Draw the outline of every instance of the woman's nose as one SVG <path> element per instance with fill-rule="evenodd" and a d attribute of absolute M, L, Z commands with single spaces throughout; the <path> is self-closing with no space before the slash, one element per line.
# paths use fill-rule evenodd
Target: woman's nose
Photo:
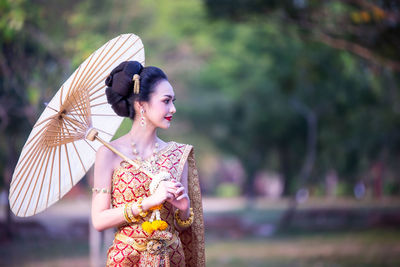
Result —
<path fill-rule="evenodd" d="M 170 113 L 173 114 L 176 112 L 176 109 L 174 104 L 173 103 L 170 109 Z"/>

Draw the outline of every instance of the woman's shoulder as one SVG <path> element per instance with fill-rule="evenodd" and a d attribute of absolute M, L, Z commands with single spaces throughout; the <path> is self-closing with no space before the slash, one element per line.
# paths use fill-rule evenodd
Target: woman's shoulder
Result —
<path fill-rule="evenodd" d="M 103 145 L 97 150 L 96 157 L 96 164 L 106 165 L 113 170 L 119 166 L 120 164 L 121 158 L 109 148 Z M 110 142 L 111 146 L 118 150 L 120 150 L 120 148 L 117 143 Z"/>
<path fill-rule="evenodd" d="M 192 148 L 193 146 L 191 144 L 187 144 L 174 141 L 172 141 L 168 142 L 168 143 L 176 147 L 188 147 Z"/>

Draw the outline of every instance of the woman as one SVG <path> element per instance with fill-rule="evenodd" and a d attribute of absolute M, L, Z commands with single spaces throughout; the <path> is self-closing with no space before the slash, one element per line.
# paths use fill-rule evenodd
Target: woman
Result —
<path fill-rule="evenodd" d="M 107 266 L 204 266 L 204 233 L 200 190 L 192 146 L 173 142 L 166 142 L 157 137 L 157 128 L 168 129 L 176 110 L 174 104 L 175 96 L 174 91 L 165 74 L 157 67 L 143 67 L 139 62 L 126 61 L 116 67 L 106 79 L 106 93 L 108 101 L 117 115 L 132 118 L 133 124 L 129 133 L 113 141 L 110 144 L 140 165 L 139 169 L 124 161 L 104 146 L 99 149 L 96 156 L 92 205 L 92 223 L 98 231 L 117 226 L 117 231 L 113 244 L 108 251 Z M 152 174 L 168 174 L 159 180 Z"/>

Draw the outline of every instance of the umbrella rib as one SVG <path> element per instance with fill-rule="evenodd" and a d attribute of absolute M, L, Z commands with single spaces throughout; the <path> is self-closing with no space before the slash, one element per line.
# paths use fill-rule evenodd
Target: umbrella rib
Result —
<path fill-rule="evenodd" d="M 67 158 L 68 167 L 70 176 L 71 188 L 73 185 L 74 187 L 72 174 L 71 167 L 68 153 L 68 149 L 66 144 L 64 144 L 65 152 L 65 154 Z"/>
<path fill-rule="evenodd" d="M 43 139 L 41 138 L 36 138 L 37 136 L 43 132 L 46 128 L 46 126 L 45 126 L 36 133 L 34 137 L 33 137 L 24 145 L 23 150 L 32 142 L 34 142 L 31 148 L 30 147 L 27 153 L 25 153 L 24 157 L 23 157 L 19 160 L 17 166 L 16 164 L 16 168 L 20 166 L 23 163 L 26 156 L 30 157 L 29 155 L 32 149 L 36 147 L 37 143 L 41 141 Z M 41 137 L 40 135 L 39 137 Z"/>
<path fill-rule="evenodd" d="M 39 176 L 42 170 L 44 162 L 46 159 L 50 148 L 46 147 L 44 157 L 42 157 L 38 163 L 37 168 L 38 166 L 39 168 L 38 174 L 38 178 L 35 181 L 30 198 L 29 198 L 27 207 L 24 213 L 24 216 L 26 216 L 26 214 L 30 206 L 32 198 L 34 194 L 34 192 L 36 188 L 39 178 Z M 41 190 L 40 190 L 38 196 L 38 200 L 40 197 Z M 40 167 L 39 167 L 39 163 L 40 163 Z M 36 208 L 35 209 L 36 211 Z"/>
<path fill-rule="evenodd" d="M 71 115 L 71 117 L 65 116 L 63 122 L 63 123 L 67 123 L 68 121 L 68 125 L 72 125 L 70 126 L 76 130 L 78 130 L 78 128 L 75 128 L 77 125 L 81 126 L 82 124 L 83 123 L 79 121 L 74 117 L 76 116 Z M 81 129 L 81 130 L 86 128 L 83 127 L 79 129 Z M 60 127 L 61 129 L 64 127 Z M 74 125 L 75 127 L 73 127 Z"/>
<path fill-rule="evenodd" d="M 39 203 L 40 197 L 43 187 L 47 172 L 48 168 L 49 161 L 51 157 L 51 152 L 47 155 L 46 154 L 47 160 L 46 164 L 42 178 L 39 192 L 35 207 L 34 212 L 32 213 L 36 214 L 36 211 Z M 48 150 L 50 151 L 53 149 L 51 148 Z M 51 179 L 51 176 L 48 178 Z"/>
<path fill-rule="evenodd" d="M 105 55 L 104 55 L 102 59 L 100 61 L 100 57 L 102 57 L 103 52 L 104 52 L 110 43 L 111 42 L 107 42 L 107 43 L 101 51 L 99 55 L 96 58 L 96 59 L 92 65 L 92 71 L 87 75 L 85 75 L 85 77 L 81 82 L 80 80 L 79 86 L 85 88 L 84 90 L 86 90 L 86 83 L 87 83 L 88 79 L 91 79 L 93 72 L 93 70 L 97 68 L 97 67 L 100 63 L 103 59 Z M 114 44 L 110 49 L 110 50 L 114 47 L 115 43 Z M 85 66 L 88 66 L 90 62 L 87 62 L 89 63 Z M 117 41 L 121 38 L 120 36 Z M 108 53 L 107 51 L 106 55 Z M 99 63 L 96 61 L 99 61 Z M 94 66 L 96 67 L 93 67 Z"/>
<path fill-rule="evenodd" d="M 96 114 L 92 113 L 92 116 L 117 116 L 114 114 Z"/>
<path fill-rule="evenodd" d="M 63 126 L 68 127 L 68 126 L 74 130 L 76 132 L 78 132 L 78 130 L 82 130 L 84 128 L 78 127 L 80 126 L 80 124 L 77 128 L 76 125 L 71 122 L 73 121 L 77 122 L 76 120 L 69 118 L 62 121 L 63 122 Z M 65 127 L 60 127 L 60 129 L 63 128 Z M 63 117 L 66 118 L 68 117 Z"/>
<path fill-rule="evenodd" d="M 87 64 L 86 64 L 84 69 L 81 71 L 83 72 L 79 72 L 79 78 L 78 77 L 77 82 L 76 84 L 71 86 L 71 88 L 75 93 L 75 91 L 79 91 L 80 86 L 82 81 L 81 80 L 82 76 L 86 71 L 87 67 L 89 66 L 91 61 L 93 58 L 94 54 L 92 54 L 89 58 L 89 60 Z M 76 78 L 78 75 L 75 75 Z M 76 73 L 78 74 L 78 72 Z M 83 77 L 85 77 L 84 75 Z"/>
<path fill-rule="evenodd" d="M 107 73 L 106 75 L 101 77 L 101 78 L 95 85 L 91 85 L 91 88 L 95 88 L 102 82 L 103 82 L 108 75 Z M 102 89 L 103 89 L 103 86 L 101 87 L 96 90 L 95 90 L 88 95 L 90 96 Z M 124 51 L 121 53 L 123 54 L 135 44 L 137 40 L 134 43 Z M 116 62 L 119 58 L 118 56 L 110 65 L 110 66 Z M 139 49 L 137 53 L 141 50 L 145 48 L 143 47 Z M 115 53 L 114 51 L 114 53 L 113 56 Z"/>
<path fill-rule="evenodd" d="M 58 195 L 58 199 L 60 199 L 61 195 L 61 146 L 58 146 L 59 150 L 58 148 L 58 157 L 59 155 L 58 160 L 59 172 L 58 179 L 59 177 Z"/>
<path fill-rule="evenodd" d="M 27 167 L 19 170 L 14 177 L 18 178 L 17 179 L 17 183 L 10 191 L 10 195 L 12 195 L 16 189 L 23 178 L 21 177 L 25 177 L 25 178 L 24 182 L 26 179 L 25 173 L 31 165 L 33 161 L 32 160 L 42 150 L 38 149 L 39 145 L 43 145 L 38 143 L 44 139 L 38 139 L 34 146 L 32 146 L 30 150 L 35 149 L 35 151 L 31 154 L 26 154 L 24 155 L 29 155 L 26 161 L 27 161 Z M 13 186 L 16 180 L 14 178 L 12 184 Z"/>
<path fill-rule="evenodd" d="M 32 127 L 35 128 L 50 120 L 52 120 L 55 118 L 52 116 L 50 117 L 49 117 L 40 122 L 37 123 Z"/>
<path fill-rule="evenodd" d="M 48 104 L 46 107 L 56 112 L 57 113 L 60 111 L 52 107 Z"/>
<path fill-rule="evenodd" d="M 83 169 L 86 174 L 87 171 L 84 165 L 80 155 L 77 150 L 75 143 L 72 143 L 72 144 L 79 159 Z"/>
<path fill-rule="evenodd" d="M 99 71 L 95 73 L 99 73 L 103 68 L 106 63 L 109 59 L 101 65 L 102 66 L 98 68 L 98 67 L 105 58 L 112 50 L 116 44 L 121 38 L 121 36 L 119 36 L 119 37 L 112 45 L 110 49 L 103 55 L 100 54 L 98 58 L 100 59 L 99 61 L 96 65 L 87 76 L 87 80 L 86 78 L 84 82 L 85 82 L 84 87 L 87 88 L 91 88 L 92 80 L 97 77 L 96 74 L 93 77 L 94 70 L 96 69 L 100 70 Z M 118 51 L 126 42 L 130 37 L 126 39 L 116 51 Z M 110 56 L 112 57 L 115 54 L 115 51 L 114 54 Z M 100 60 L 101 55 L 102 57 Z M 102 50 L 105 51 L 105 50 L 106 49 Z"/>
<path fill-rule="evenodd" d="M 78 94 L 78 99 L 76 98 L 76 94 L 75 94 L 72 96 L 76 104 L 74 107 L 74 109 L 80 117 L 81 115 L 85 121 L 86 125 L 90 123 L 86 120 L 86 119 L 88 115 L 86 111 L 85 104 L 87 104 L 83 96 L 83 93 L 85 91 L 80 91 L 81 93 Z"/>
<path fill-rule="evenodd" d="M 134 53 L 130 58 L 129 56 L 128 61 L 133 58 L 143 49 L 144 49 L 144 46 L 141 47 L 141 48 L 136 51 L 136 53 Z M 141 61 L 140 63 L 143 65 Z"/>
<path fill-rule="evenodd" d="M 24 193 L 24 196 L 18 209 L 17 214 L 19 214 L 21 208 L 26 197 L 28 191 L 27 189 Z M 30 177 L 31 177 L 35 174 L 38 167 L 38 165 L 36 165 L 35 169 L 33 173 L 28 175 L 25 180 Z M 42 157 L 43 157 L 44 150 L 42 150 L 41 149 L 39 158 L 40 156 L 39 162 L 40 162 Z M 18 199 L 20 195 L 23 188 L 23 186 L 22 184 L 18 193 Z M 30 179 L 29 183 L 27 188 L 29 189 L 31 184 L 33 180 L 34 179 Z M 28 204 L 29 206 L 29 203 Z"/>
<path fill-rule="evenodd" d="M 62 98 L 63 94 L 64 84 L 63 84 L 60 90 L 60 100 L 59 98 L 60 102 L 60 108 L 62 105 Z"/>
<path fill-rule="evenodd" d="M 114 137 L 114 135 L 100 129 L 95 129 L 98 130 L 100 132 L 101 132 L 108 135 L 112 137 L 113 135 Z"/>
<path fill-rule="evenodd" d="M 91 125 L 90 116 L 90 109 L 88 108 L 90 104 L 90 103 L 87 102 L 89 101 L 87 95 L 83 96 L 85 95 L 82 93 L 78 95 L 80 101 L 78 103 L 82 104 L 80 105 L 78 105 L 79 110 L 83 115 L 83 119 L 84 119 L 87 126 L 89 126 Z M 75 96 L 74 94 L 74 99 L 76 99 Z M 86 90 L 85 93 L 87 94 Z"/>
<path fill-rule="evenodd" d="M 49 125 L 46 125 L 39 130 L 38 131 L 29 141 L 27 141 L 23 148 L 23 149 L 32 142 L 33 142 L 34 139 L 40 134 L 47 129 L 47 126 L 48 128 L 50 123 L 51 123 L 50 120 L 47 124 Z M 54 115 L 53 117 L 50 118 L 54 119 Z"/>
<path fill-rule="evenodd" d="M 73 185 L 73 179 L 71 169 L 70 162 L 69 158 L 67 145 L 64 142 L 65 154 L 67 158 L 67 161 L 69 169 L 70 178 L 71 182 L 71 188 Z M 64 129 L 65 131 L 64 127 L 62 130 L 63 134 L 65 134 Z"/>
<path fill-rule="evenodd" d="M 104 63 L 100 68 L 101 70 L 104 66 L 104 65 L 109 63 L 109 62 L 114 56 L 133 35 L 130 35 L 119 47 L 116 51 L 114 51 L 110 57 Z M 140 38 L 137 38 L 135 41 L 118 56 L 114 59 L 114 61 L 109 64 L 106 68 L 106 69 L 113 65 L 124 53 L 133 47 L 136 43 L 136 42 L 140 40 Z M 105 76 L 101 78 L 99 82 L 93 86 L 93 83 L 97 80 L 92 81 L 93 79 L 90 81 L 91 83 L 88 87 L 93 89 L 97 87 L 98 84 L 105 80 L 106 76 L 108 76 L 109 74 L 108 72 Z M 99 78 L 101 74 L 99 70 L 99 75 L 96 77 Z M 107 53 L 111 52 L 112 49 L 110 49 Z M 114 43 L 113 47 L 115 45 Z"/>
<path fill-rule="evenodd" d="M 64 129 L 62 128 L 69 126 L 77 132 L 85 130 L 85 127 L 82 127 L 82 125 L 83 123 L 79 121 L 74 117 L 76 116 L 71 115 L 71 117 L 65 116 L 63 121 L 63 127 L 58 128 L 60 129 Z"/>
<path fill-rule="evenodd" d="M 107 102 L 101 102 L 103 103 L 94 104 L 90 106 L 92 108 L 98 106 L 105 105 L 109 103 Z"/>
<path fill-rule="evenodd" d="M 73 110 L 77 110 L 78 111 L 77 115 L 84 118 L 86 125 L 90 125 L 90 122 L 86 119 L 88 114 L 86 112 L 85 114 L 85 109 L 81 107 L 81 103 L 83 102 L 77 100 L 84 100 L 84 97 L 83 99 L 81 98 L 78 99 L 75 97 L 76 93 L 75 93 L 70 96 L 73 98 L 74 102 L 68 99 L 68 104 L 73 107 Z M 69 113 L 75 120 L 78 124 L 82 125 L 83 124 L 75 115 L 74 117 L 74 112 L 69 112 Z M 78 93 L 78 96 L 82 96 L 83 95 Z M 85 91 L 79 91 L 83 93 Z M 83 127 L 81 128 L 85 129 L 87 128 Z M 76 105 L 73 104 L 76 103 Z M 81 113 L 78 112 L 80 111 Z"/>
<path fill-rule="evenodd" d="M 103 53 L 111 42 L 107 42 L 106 46 L 105 44 L 104 46 L 100 53 L 96 58 L 92 66 L 92 70 L 93 69 L 96 69 L 99 63 L 97 63 L 97 61 L 101 62 L 103 60 L 104 56 L 103 57 L 101 60 L 99 60 Z M 86 75 L 85 79 L 82 81 L 81 81 L 79 85 L 81 85 L 82 82 L 84 82 L 83 87 L 87 85 L 86 84 L 87 81 L 91 76 L 93 72 L 93 71 L 88 75 Z M 110 50 L 112 49 L 115 44 L 114 42 L 114 44 Z M 117 41 L 122 37 L 120 36 Z M 95 67 L 93 68 L 93 66 L 97 66 Z M 88 63 L 87 65 L 89 65 Z"/>
<path fill-rule="evenodd" d="M 107 73 L 107 75 L 103 77 L 93 86 L 92 87 L 92 88 L 96 88 L 99 84 L 105 80 L 108 75 Z M 105 87 L 105 85 L 101 87 L 96 90 L 95 90 L 88 95 L 91 96 L 101 90 Z M 143 65 L 144 61 L 143 62 L 139 62 Z M 143 46 L 142 49 L 144 48 Z M 113 62 L 114 63 L 116 60 Z"/>
<path fill-rule="evenodd" d="M 83 139 L 93 150 L 95 153 L 97 152 L 95 148 L 93 148 L 93 146 L 85 139 Z"/>
<path fill-rule="evenodd" d="M 101 94 L 95 97 L 91 98 L 90 97 L 90 102 L 92 102 L 97 99 L 102 97 L 105 96 L 105 93 L 101 93 Z"/>
<path fill-rule="evenodd" d="M 80 156 L 80 155 L 77 150 L 76 146 L 74 142 L 72 142 L 72 144 L 79 159 L 83 169 L 86 174 L 87 171 Z M 68 133 L 70 132 L 68 131 L 70 130 L 66 129 Z"/>
<path fill-rule="evenodd" d="M 75 89 L 75 81 L 77 77 L 77 75 L 73 75 L 73 80 L 72 80 L 70 88 L 67 93 L 66 99 L 68 99 L 71 94 Z M 76 73 L 80 73 L 80 70 L 82 65 L 80 65 L 77 70 Z"/>
<path fill-rule="evenodd" d="M 52 178 L 53 169 L 54 165 L 54 161 L 56 152 L 53 150 L 56 150 L 56 147 L 52 147 L 52 153 L 53 157 L 51 167 L 50 174 L 48 191 L 47 195 L 46 204 L 46 209 L 48 206 L 48 202 L 51 188 Z"/>

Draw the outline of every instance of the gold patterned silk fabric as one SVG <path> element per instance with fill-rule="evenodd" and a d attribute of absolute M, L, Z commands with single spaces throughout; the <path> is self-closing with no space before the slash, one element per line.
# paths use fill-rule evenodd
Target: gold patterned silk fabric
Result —
<path fill-rule="evenodd" d="M 172 177 L 179 181 L 181 179 L 183 168 L 186 162 L 188 163 L 188 193 L 195 216 L 192 226 L 180 232 L 175 228 L 174 219 L 174 209 L 170 203 L 165 202 L 161 211 L 161 219 L 168 223 L 167 231 L 178 237 L 167 249 L 169 257 L 170 266 L 205 266 L 204 241 L 204 228 L 201 195 L 198 177 L 194 156 L 193 147 L 189 145 L 181 144 L 174 142 L 169 142 L 166 147 L 158 152 L 158 157 L 156 163 L 161 171 L 166 171 L 170 173 Z M 125 240 L 134 240 L 135 244 L 133 245 L 115 238 L 108 252 L 107 261 L 107 266 L 116 266 L 120 267 L 131 266 L 143 266 L 143 257 L 140 247 L 146 244 L 149 239 L 149 235 L 141 229 L 141 225 L 144 220 L 149 221 L 151 214 L 150 212 L 146 217 L 135 223 L 126 224 L 118 228 L 116 235 L 128 237 Z M 126 162 L 121 162 L 121 166 L 114 170 L 113 176 L 112 195 L 112 203 L 113 207 L 120 207 L 129 202 L 135 202 L 141 197 L 145 198 L 150 196 L 149 186 L 152 179 Z M 152 266 L 164 266 L 164 264 L 157 261 L 154 261 Z"/>

